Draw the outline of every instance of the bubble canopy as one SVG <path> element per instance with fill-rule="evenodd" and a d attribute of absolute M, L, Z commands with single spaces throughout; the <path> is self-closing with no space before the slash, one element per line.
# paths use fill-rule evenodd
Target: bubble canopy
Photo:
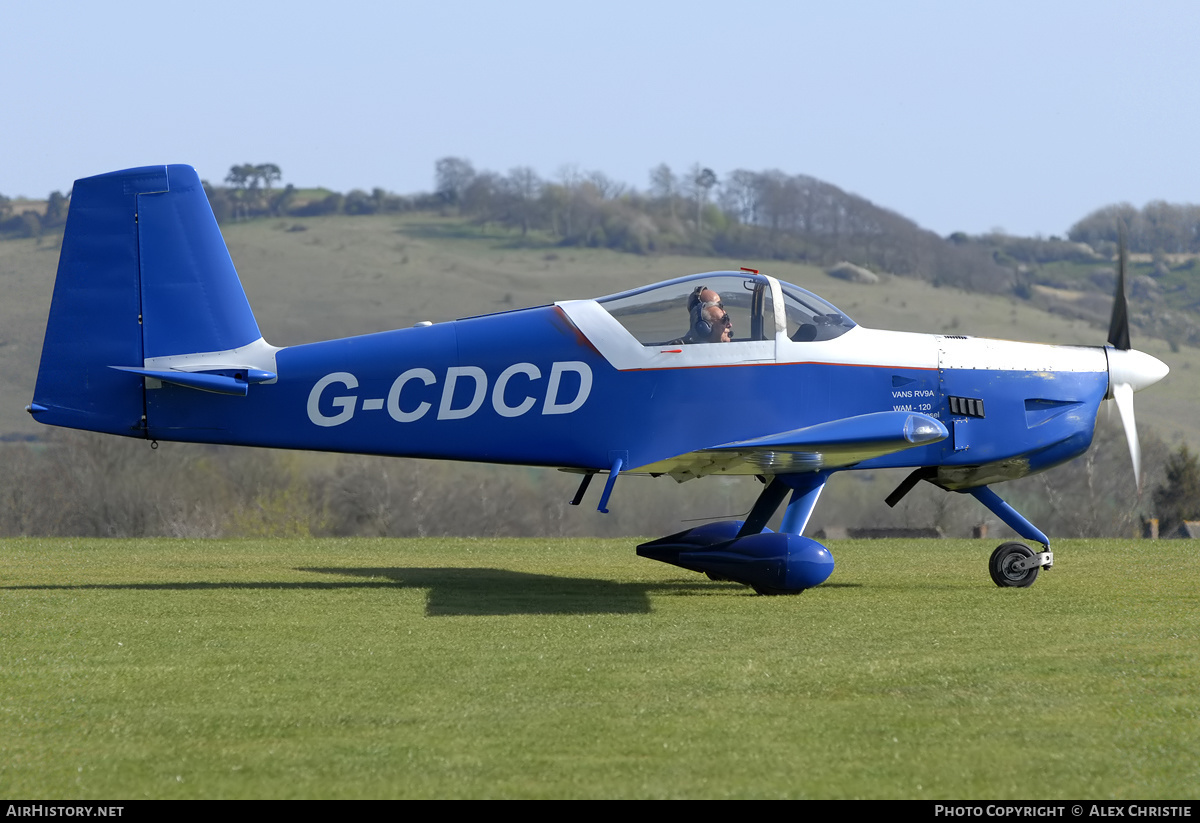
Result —
<path fill-rule="evenodd" d="M 646 346 L 700 342 L 690 335 L 695 317 L 689 301 L 698 288 L 715 291 L 732 327 L 732 342 L 772 340 L 781 332 L 795 342 L 823 341 L 838 337 L 857 324 L 827 301 L 804 289 L 764 275 L 747 272 L 712 272 L 679 278 L 604 297 L 597 300 L 626 330 Z M 777 301 L 782 301 L 786 329 L 779 329 L 774 307 Z"/>

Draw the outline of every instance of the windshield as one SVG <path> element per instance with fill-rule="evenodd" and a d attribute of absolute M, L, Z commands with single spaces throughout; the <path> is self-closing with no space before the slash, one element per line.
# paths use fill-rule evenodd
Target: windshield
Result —
<path fill-rule="evenodd" d="M 831 304 L 811 292 L 787 283 L 781 283 L 787 321 L 787 337 L 796 342 L 822 341 L 836 338 L 856 325 L 852 320 Z"/>

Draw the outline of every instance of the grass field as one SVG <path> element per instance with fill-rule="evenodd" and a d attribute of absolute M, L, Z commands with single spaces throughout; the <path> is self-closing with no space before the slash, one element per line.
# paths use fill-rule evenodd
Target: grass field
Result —
<path fill-rule="evenodd" d="M 839 565 L 829 583 L 796 597 L 766 598 L 634 556 L 631 540 L 419 540 L 137 541 L 0 539 L 0 796 L 41 798 L 660 797 L 1187 798 L 1200 788 L 1200 554 L 1185 541 L 1060 541 L 1056 568 L 1029 590 L 996 590 L 984 567 L 992 541 L 842 541 L 829 544 Z"/>

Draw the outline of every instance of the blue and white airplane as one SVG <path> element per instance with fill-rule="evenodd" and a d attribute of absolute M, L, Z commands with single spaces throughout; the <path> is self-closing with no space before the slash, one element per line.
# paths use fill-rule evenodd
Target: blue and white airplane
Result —
<path fill-rule="evenodd" d="M 1087 451 L 1102 400 L 1114 399 L 1126 426 L 1136 477 L 1141 471 L 1131 395 L 1166 376 L 1165 364 L 1130 347 L 1121 273 L 1108 346 L 1076 347 L 867 329 L 812 293 L 753 270 L 693 275 L 624 293 L 280 349 L 262 338 L 196 172 L 186 165 L 136 167 L 75 182 L 31 413 L 42 423 L 141 438 L 556 467 L 582 475 L 576 505 L 596 474 L 608 475 L 598 506 L 604 512 L 620 473 L 666 475 L 680 482 L 709 475 L 756 475 L 765 485 L 746 520 L 711 523 L 638 546 L 638 554 L 774 594 L 797 592 L 824 582 L 834 565 L 827 548 L 801 535 L 829 475 L 841 470 L 910 467 L 914 470 L 886 501 L 892 506 L 920 480 L 973 496 L 1036 548 L 1006 542 L 990 556 L 990 574 L 997 586 L 1028 587 L 1053 561 L 1049 538 L 992 492 L 990 485 L 1045 470 Z M 765 528 L 785 498 L 789 499 L 779 534 Z"/>

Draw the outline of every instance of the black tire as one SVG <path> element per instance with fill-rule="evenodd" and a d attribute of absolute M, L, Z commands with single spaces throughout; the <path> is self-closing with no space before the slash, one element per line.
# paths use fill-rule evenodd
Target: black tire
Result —
<path fill-rule="evenodd" d="M 780 589 L 764 586 L 758 586 L 756 585 L 752 587 L 756 594 L 762 596 L 789 596 L 801 594 L 804 590 L 790 590 Z"/>
<path fill-rule="evenodd" d="M 1020 559 L 1035 557 L 1035 553 L 1027 545 L 1017 542 L 1011 542 L 1000 545 L 993 553 L 989 561 L 989 572 L 994 583 L 1000 587 L 1010 587 L 1025 588 L 1031 586 L 1036 580 L 1040 570 L 1039 566 L 1024 570 L 1013 569 L 1013 564 Z"/>

